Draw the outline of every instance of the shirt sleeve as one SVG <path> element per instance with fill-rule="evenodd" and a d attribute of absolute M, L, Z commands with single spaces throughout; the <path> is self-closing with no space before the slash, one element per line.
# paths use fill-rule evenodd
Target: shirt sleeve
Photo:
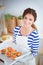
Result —
<path fill-rule="evenodd" d="M 32 43 L 32 53 L 34 57 L 37 56 L 38 52 L 39 46 L 40 39 L 38 33 L 34 36 L 34 39 Z"/>
<path fill-rule="evenodd" d="M 18 34 L 19 28 L 21 27 L 15 27 L 14 30 L 14 36 L 13 34 L 14 38 L 14 42 L 16 43 L 16 37 Z"/>

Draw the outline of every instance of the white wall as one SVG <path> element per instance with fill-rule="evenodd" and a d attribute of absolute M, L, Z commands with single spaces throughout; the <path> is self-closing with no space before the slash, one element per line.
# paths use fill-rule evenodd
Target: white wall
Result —
<path fill-rule="evenodd" d="M 3 5 L 4 1 L 5 0 L 0 0 L 0 5 Z"/>
<path fill-rule="evenodd" d="M 22 15 L 22 14 L 24 10 L 25 9 L 29 7 L 34 8 L 36 10 L 38 17 L 37 16 L 36 26 L 37 26 L 39 31 L 40 37 L 43 37 L 43 0 L 4 0 L 3 3 L 6 7 L 5 9 L 5 13 L 11 13 L 13 15 L 17 16 Z"/>
<path fill-rule="evenodd" d="M 1 8 L 0 11 L 0 18 L 1 20 L 1 16 L 4 12 L 4 9 Z M 5 0 L 0 0 L 0 5 L 1 5 L 5 6 L 4 5 Z"/>

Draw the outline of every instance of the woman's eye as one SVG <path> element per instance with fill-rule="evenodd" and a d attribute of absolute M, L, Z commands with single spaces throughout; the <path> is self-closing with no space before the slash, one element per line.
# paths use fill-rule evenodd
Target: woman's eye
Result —
<path fill-rule="evenodd" d="M 33 20 L 30 18 L 24 17 L 24 19 L 31 21 Z"/>
<path fill-rule="evenodd" d="M 24 18 L 27 19 L 27 17 Z"/>
<path fill-rule="evenodd" d="M 32 21 L 32 19 L 28 19 L 31 21 Z"/>

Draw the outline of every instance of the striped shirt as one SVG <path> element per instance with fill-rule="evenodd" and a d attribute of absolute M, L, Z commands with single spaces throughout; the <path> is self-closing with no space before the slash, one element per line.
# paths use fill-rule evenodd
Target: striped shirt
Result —
<path fill-rule="evenodd" d="M 32 33 L 31 32 L 28 36 L 27 34 L 27 40 L 28 38 L 27 42 L 28 46 L 32 49 L 31 53 L 32 51 L 33 56 L 36 56 L 38 52 L 39 44 L 40 39 L 39 38 L 38 32 L 35 28 L 34 32 L 33 30 Z M 16 35 L 22 36 L 20 32 L 20 30 L 21 26 L 19 26 L 15 28 L 14 31 L 14 40 L 16 43 Z"/>

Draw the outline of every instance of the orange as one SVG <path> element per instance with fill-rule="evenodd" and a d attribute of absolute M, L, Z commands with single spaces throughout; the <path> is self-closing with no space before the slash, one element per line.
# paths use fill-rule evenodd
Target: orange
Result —
<path fill-rule="evenodd" d="M 14 54 L 16 54 L 17 50 L 13 49 L 11 53 Z"/>
<path fill-rule="evenodd" d="M 6 49 L 2 49 L 1 52 L 3 54 L 7 53 L 6 52 Z"/>
<path fill-rule="evenodd" d="M 14 60 L 17 56 L 14 54 L 11 55 L 12 60 Z"/>
<path fill-rule="evenodd" d="M 22 53 L 18 51 L 16 54 L 17 56 L 21 56 L 22 54 Z"/>
<path fill-rule="evenodd" d="M 7 57 L 11 57 L 11 52 L 7 51 L 9 52 L 6 53 Z"/>
<path fill-rule="evenodd" d="M 10 52 L 13 50 L 12 47 L 8 47 L 7 50 Z"/>

